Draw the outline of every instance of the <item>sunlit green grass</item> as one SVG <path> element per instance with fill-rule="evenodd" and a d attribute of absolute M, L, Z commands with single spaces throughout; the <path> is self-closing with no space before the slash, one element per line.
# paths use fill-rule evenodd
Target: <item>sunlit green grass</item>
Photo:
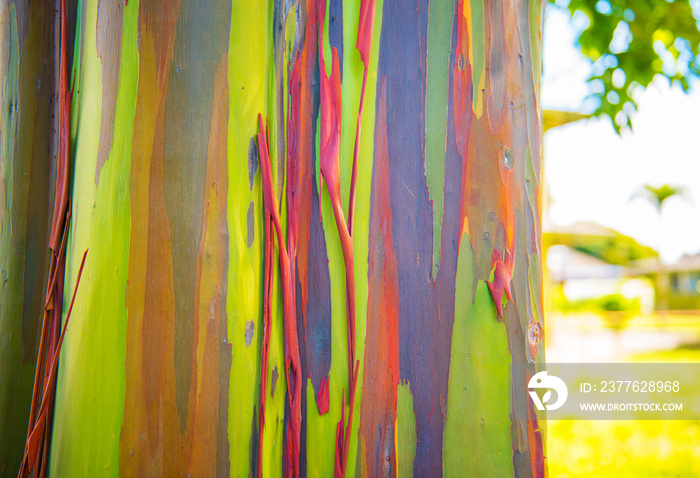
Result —
<path fill-rule="evenodd" d="M 566 312 L 558 311 L 547 311 L 548 325 L 561 320 L 565 321 L 569 320 L 584 321 L 588 327 L 607 327 L 616 317 L 624 316 L 624 329 L 663 330 L 700 333 L 700 311 L 688 312 L 673 311 L 662 313 L 627 313 L 617 312 L 583 311 Z"/>
<path fill-rule="evenodd" d="M 549 470 L 549 476 L 554 478 L 575 477 L 653 478 L 662 477 L 700 477 L 700 421 L 671 420 L 667 421 L 650 420 L 640 421 L 582 421 L 548 421 L 547 447 Z M 668 362 L 700 362 L 700 345 L 688 345 L 669 351 L 659 351 L 629 356 L 629 362 L 663 363 Z"/>
<path fill-rule="evenodd" d="M 700 422 L 676 420 L 670 421 L 549 421 L 547 437 L 549 477 L 606 477 L 616 478 L 700 477 Z"/>
<path fill-rule="evenodd" d="M 652 363 L 664 363 L 668 362 L 677 363 L 695 363 L 700 362 L 700 344 L 692 344 L 690 345 L 681 346 L 674 350 L 670 351 L 660 351 L 636 354 L 630 357 L 630 361 Z"/>

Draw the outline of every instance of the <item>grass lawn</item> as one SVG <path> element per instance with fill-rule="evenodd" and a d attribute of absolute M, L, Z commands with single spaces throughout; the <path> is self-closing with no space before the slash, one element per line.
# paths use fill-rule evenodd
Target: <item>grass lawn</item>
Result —
<path fill-rule="evenodd" d="M 665 363 L 669 362 L 674 363 L 696 363 L 700 362 L 700 343 L 694 343 L 696 344 L 683 345 L 674 350 L 670 351 L 652 352 L 636 354 L 630 357 L 630 361 L 636 362 L 655 363 Z"/>
<path fill-rule="evenodd" d="M 640 478 L 677 477 L 700 477 L 700 421 L 656 421 L 552 421 L 548 423 L 548 436 L 547 440 L 549 476 L 557 478 L 570 477 Z"/>
<path fill-rule="evenodd" d="M 549 476 L 553 478 L 576 477 L 634 478 L 683 477 L 700 477 L 700 421 L 671 420 L 667 421 L 652 420 L 636 421 L 550 421 L 547 425 L 547 444 Z M 654 363 L 677 362 L 700 362 L 700 344 L 691 344 L 669 351 L 644 353 L 631 356 L 629 361 Z"/>

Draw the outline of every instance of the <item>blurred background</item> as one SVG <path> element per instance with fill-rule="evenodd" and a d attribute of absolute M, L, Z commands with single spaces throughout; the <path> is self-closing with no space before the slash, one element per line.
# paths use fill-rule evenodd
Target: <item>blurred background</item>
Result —
<path fill-rule="evenodd" d="M 609 70 L 609 81 L 615 84 L 615 65 L 605 65 L 605 54 L 596 61 L 582 55 L 580 35 L 590 26 L 592 15 L 570 14 L 569 1 L 547 6 L 544 27 L 544 71 L 541 101 L 545 126 L 544 146 L 546 191 L 543 198 L 543 227 L 547 362 L 700 362 L 700 116 L 700 82 L 695 75 L 678 70 L 680 52 L 664 58 L 663 39 L 654 31 L 652 44 L 663 61 L 647 88 L 626 88 L 638 109 L 600 116 L 602 109 L 621 100 L 606 89 L 601 101 L 601 87 L 590 78 Z M 548 421 L 548 461 L 550 477 L 700 477 L 700 423 L 696 421 L 647 421 Z M 631 33 L 618 26 L 613 41 L 630 43 Z M 605 1 L 594 3 L 597 13 L 605 15 L 612 3 Z M 695 16 L 690 20 L 697 23 L 700 3 L 690 1 Z M 688 84 L 671 80 L 681 72 Z"/>

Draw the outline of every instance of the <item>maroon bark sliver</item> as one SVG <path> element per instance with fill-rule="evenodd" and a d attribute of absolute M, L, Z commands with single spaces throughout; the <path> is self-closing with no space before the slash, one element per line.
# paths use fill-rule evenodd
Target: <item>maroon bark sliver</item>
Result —
<path fill-rule="evenodd" d="M 330 403 L 329 388 L 329 382 L 325 378 L 321 378 L 318 392 L 316 397 L 318 410 L 320 415 L 325 415 L 329 410 Z"/>

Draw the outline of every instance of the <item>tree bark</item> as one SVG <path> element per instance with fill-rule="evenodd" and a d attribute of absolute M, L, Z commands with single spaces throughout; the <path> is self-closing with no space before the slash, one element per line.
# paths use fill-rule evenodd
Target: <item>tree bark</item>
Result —
<path fill-rule="evenodd" d="M 48 241 L 54 193 L 52 187 L 55 177 L 56 160 L 55 137 L 55 102 L 57 87 L 55 82 L 56 28 L 54 6 L 47 2 L 3 1 L 0 5 L 0 163 L 0 476 L 17 476 L 26 437 L 43 312 L 44 292 L 48 280 L 49 258 Z"/>
<path fill-rule="evenodd" d="M 74 58 L 72 220 L 67 247 L 64 304 L 70 300 L 84 250 L 89 251 L 60 359 L 49 471 L 54 476 L 275 476 L 295 474 L 302 476 L 545 476 L 543 428 L 528 399 L 526 383 L 544 360 L 541 264 L 541 121 L 539 103 L 543 6 L 539 0 L 428 2 L 310 0 L 257 2 L 232 0 L 114 1 L 84 0 L 78 4 Z M 275 233 L 273 208 L 279 217 L 281 233 Z"/>

